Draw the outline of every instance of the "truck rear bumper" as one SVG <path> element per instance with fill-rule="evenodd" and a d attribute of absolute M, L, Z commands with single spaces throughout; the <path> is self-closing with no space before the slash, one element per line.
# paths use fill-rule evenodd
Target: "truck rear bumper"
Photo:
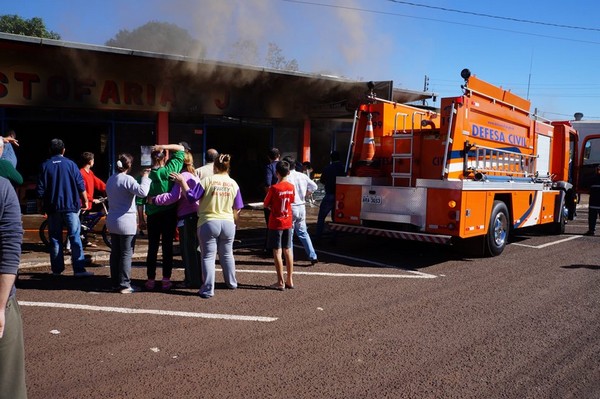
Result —
<path fill-rule="evenodd" d="M 377 228 L 371 228 L 367 227 L 346 225 L 334 223 L 328 225 L 331 230 L 340 232 L 364 234 L 399 239 L 417 241 L 440 244 L 449 244 L 453 236 L 443 235 L 436 235 L 420 233 L 407 232 L 392 230 Z"/>

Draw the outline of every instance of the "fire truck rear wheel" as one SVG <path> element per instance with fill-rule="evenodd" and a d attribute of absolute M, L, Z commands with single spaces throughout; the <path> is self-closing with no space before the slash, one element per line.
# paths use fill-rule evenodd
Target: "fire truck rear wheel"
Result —
<path fill-rule="evenodd" d="M 501 254 L 505 248 L 508 240 L 509 232 L 509 215 L 508 210 L 504 202 L 500 201 L 494 201 L 493 209 L 492 210 L 488 232 L 485 237 L 485 251 L 488 256 L 497 256 Z"/>

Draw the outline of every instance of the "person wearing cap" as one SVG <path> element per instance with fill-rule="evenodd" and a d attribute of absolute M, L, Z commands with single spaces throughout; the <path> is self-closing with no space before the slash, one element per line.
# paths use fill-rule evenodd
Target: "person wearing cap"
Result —
<path fill-rule="evenodd" d="M 589 195 L 589 203 L 588 208 L 589 212 L 588 219 L 588 230 L 585 235 L 593 236 L 595 232 L 596 223 L 600 212 L 600 165 L 598 165 L 595 170 L 595 175 L 590 186 Z"/>
<path fill-rule="evenodd" d="M 182 141 L 178 143 L 179 145 L 183 146 L 185 152 L 187 153 L 191 152 L 191 147 L 186 141 Z"/>
<path fill-rule="evenodd" d="M 11 182 L 14 187 L 19 186 L 23 184 L 23 179 L 22 175 L 18 172 L 10 161 L 4 158 L 0 158 L 0 176 L 7 178 Z M 0 155 L 3 155 L 5 150 L 10 147 L 10 144 L 5 144 L 3 140 L 0 140 Z"/>
<path fill-rule="evenodd" d="M 13 130 L 8 131 L 6 136 L 2 137 L 2 141 L 4 145 L 4 151 L 0 157 L 0 158 L 5 160 L 11 163 L 14 168 L 18 167 L 17 166 L 17 157 L 13 148 L 13 146 L 19 146 L 18 140 L 16 138 L 16 132 Z"/>
<path fill-rule="evenodd" d="M 162 241 L 162 268 L 163 276 L 161 289 L 166 291 L 171 288 L 171 279 L 173 260 L 173 242 L 177 223 L 176 204 L 162 206 L 147 202 L 146 204 L 148 247 L 146 263 L 147 269 L 147 281 L 144 287 L 148 290 L 154 290 L 155 284 L 157 261 L 159 245 Z M 181 144 L 168 144 L 166 145 L 155 145 L 152 149 L 151 155 L 152 163 L 151 171 L 149 176 L 152 182 L 147 196 L 152 198 L 160 194 L 168 192 L 172 189 L 173 182 L 168 179 L 171 172 L 179 173 L 183 167 L 185 150 Z M 171 157 L 167 160 L 166 151 L 172 151 Z"/>

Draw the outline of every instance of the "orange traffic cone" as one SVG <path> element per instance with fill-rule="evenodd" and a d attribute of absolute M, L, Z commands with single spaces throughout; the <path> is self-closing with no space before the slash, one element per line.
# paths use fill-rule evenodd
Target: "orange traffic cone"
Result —
<path fill-rule="evenodd" d="M 372 116 L 369 112 L 368 119 L 365 131 L 362 149 L 361 152 L 361 161 L 372 161 L 374 157 L 375 153 L 375 141 L 372 120 Z"/>

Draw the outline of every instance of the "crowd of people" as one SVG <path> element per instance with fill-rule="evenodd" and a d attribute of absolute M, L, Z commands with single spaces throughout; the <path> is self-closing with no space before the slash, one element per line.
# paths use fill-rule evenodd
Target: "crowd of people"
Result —
<path fill-rule="evenodd" d="M 201 299 L 215 296 L 215 265 L 218 254 L 226 287 L 236 290 L 237 284 L 233 244 L 241 210 L 244 206 L 239 184 L 229 175 L 232 158 L 213 149 L 207 151 L 204 165 L 196 169 L 190 146 L 186 143 L 153 146 L 151 154 L 152 165 L 135 178 L 131 175 L 134 159 L 130 153 L 118 154 L 115 167 L 116 171 L 105 183 L 93 174 L 94 153 L 84 151 L 79 165 L 65 156 L 65 143 L 57 138 L 50 141 L 48 159 L 41 164 L 36 187 L 41 212 L 47 214 L 49 229 L 49 246 L 51 273 L 59 277 L 65 270 L 65 254 L 70 254 L 74 277 L 94 276 L 87 268 L 84 248 L 95 244 L 82 240 L 80 214 L 91 210 L 99 196 L 106 195 L 111 206 L 105 221 L 111 237 L 110 278 L 115 292 L 129 294 L 141 289 L 131 284 L 131 270 L 136 238 L 146 229 L 148 241 L 145 290 L 169 291 L 172 287 L 173 249 L 174 237 L 178 234 L 185 275 L 183 287 L 197 289 Z M 22 325 L 19 307 L 15 297 L 15 282 L 20 260 L 20 250 L 23 234 L 18 187 L 23 184 L 23 178 L 16 169 L 17 158 L 13 148 L 19 146 L 15 131 L 10 131 L 0 142 L 0 369 L 11 369 L 12 373 L 0 373 L 0 385 L 19 397 L 25 393 Z M 312 170 L 310 163 L 299 163 L 291 155 L 281 160 L 278 148 L 269 151 L 270 162 L 265 169 L 265 191 L 264 206 L 267 231 L 264 246 L 266 253 L 273 256 L 277 280 L 270 288 L 281 291 L 294 288 L 293 276 L 294 260 L 292 240 L 296 233 L 312 266 L 319 261 L 306 226 L 306 206 L 318 185 L 310 177 Z M 321 179 L 325 187 L 325 196 L 319 212 L 317 231 L 319 238 L 326 217 L 333 209 L 335 177 L 344 174 L 338 154 L 333 152 L 331 156 L 332 163 L 324 170 Z M 162 246 L 162 280 L 156 281 L 159 246 Z M 63 230 L 67 232 L 67 245 L 63 240 Z"/>
<path fill-rule="evenodd" d="M 237 287 L 233 249 L 236 228 L 244 204 L 238 183 L 230 177 L 231 156 L 212 149 L 205 151 L 205 165 L 196 168 L 190 146 L 186 142 L 152 146 L 151 165 L 135 177 L 130 174 L 135 161 L 130 153 L 118 154 L 114 173 L 105 183 L 93 173 L 94 153 L 82 152 L 79 166 L 65 155 L 65 143 L 59 138 L 50 141 L 48 159 L 41 164 L 36 187 L 39 211 L 47 215 L 49 230 L 49 246 L 51 273 L 59 277 L 65 270 L 65 256 L 70 256 L 74 277 L 88 277 L 94 274 L 86 269 L 87 263 L 83 248 L 96 245 L 86 241 L 81 233 L 80 213 L 90 211 L 103 195 L 107 197 L 110 207 L 106 220 L 111 242 L 110 276 L 114 291 L 126 294 L 143 289 L 169 291 L 173 286 L 172 278 L 174 241 L 178 240 L 184 271 L 183 287 L 197 289 L 201 298 L 214 297 L 216 259 L 218 254 L 226 286 L 232 290 Z M 263 206 L 267 233 L 264 246 L 266 254 L 274 259 L 277 282 L 270 287 L 277 290 L 293 289 L 293 235 L 297 236 L 312 266 L 319 261 L 306 225 L 306 205 L 318 187 L 311 177 L 312 169 L 310 163 L 299 163 L 290 155 L 281 160 L 278 148 L 272 148 L 269 152 L 270 163 L 265 167 L 265 197 Z M 142 288 L 131 285 L 131 269 L 136 237 L 146 234 L 148 241 L 146 260 L 146 280 Z M 17 161 L 14 151 L 7 151 L 9 157 L 0 159 L 0 176 L 7 177 L 14 188 L 23 182 L 15 166 Z M 332 193 L 325 179 L 334 179 L 340 168 L 332 169 L 330 164 L 323 172 L 327 199 Z M 3 148 L 18 146 L 15 133 L 11 132 L 0 143 L 0 156 Z M 161 276 L 157 280 L 158 251 L 162 251 Z M 323 223 L 331 208 L 319 211 L 319 224 Z M 334 151 L 332 161 L 339 160 Z"/>

